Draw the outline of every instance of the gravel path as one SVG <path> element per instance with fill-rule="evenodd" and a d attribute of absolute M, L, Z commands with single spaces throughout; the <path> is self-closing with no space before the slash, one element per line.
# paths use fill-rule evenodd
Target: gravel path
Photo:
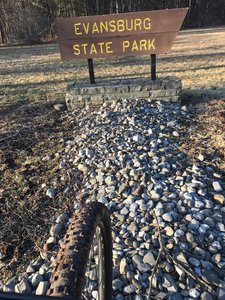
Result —
<path fill-rule="evenodd" d="M 121 100 L 109 106 L 105 106 L 96 111 L 68 113 L 68 118 L 74 125 L 75 140 L 67 141 L 65 151 L 61 155 L 60 167 L 67 172 L 72 170 L 81 185 L 81 189 L 74 205 L 75 210 L 85 201 L 99 201 L 105 204 L 111 212 L 113 232 L 113 279 L 114 300 L 133 299 L 147 299 L 146 295 L 151 294 L 152 299 L 225 299 L 225 190 L 224 173 L 206 165 L 201 154 L 195 161 L 191 160 L 178 150 L 179 143 L 184 136 L 182 121 L 189 117 L 187 108 L 177 104 L 142 101 Z M 25 275 L 10 280 L 4 288 L 5 291 L 46 293 L 51 272 L 51 268 L 45 259 L 45 253 L 42 253 L 42 259 L 31 263 Z M 45 250 L 56 247 L 62 231 L 68 221 L 68 215 L 62 214 L 52 226 Z M 46 192 L 49 197 L 54 197 L 55 191 L 50 189 Z M 77 134 L 82 128 L 82 134 Z"/>

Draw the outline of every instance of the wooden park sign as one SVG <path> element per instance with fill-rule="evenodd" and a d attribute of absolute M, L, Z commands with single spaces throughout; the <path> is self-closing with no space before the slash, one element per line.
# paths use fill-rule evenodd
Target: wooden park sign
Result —
<path fill-rule="evenodd" d="M 88 16 L 69 18 L 63 18 L 57 19 L 56 24 L 61 56 L 62 60 L 75 59 L 89 59 L 89 71 L 91 66 L 90 59 L 95 58 L 118 56 L 149 55 L 163 54 L 169 52 L 187 13 L 188 8 L 180 8 L 178 9 L 172 9 L 153 11 L 104 15 Z"/>

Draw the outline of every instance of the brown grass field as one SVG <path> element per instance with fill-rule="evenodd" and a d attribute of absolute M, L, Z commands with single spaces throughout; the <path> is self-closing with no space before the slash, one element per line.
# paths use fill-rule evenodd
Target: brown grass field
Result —
<path fill-rule="evenodd" d="M 64 113 L 55 111 L 52 106 L 55 102 L 63 100 L 67 84 L 72 81 L 88 80 L 87 62 L 85 60 L 61 62 L 57 43 L 32 46 L 14 47 L 0 47 L 0 54 L 0 217 L 0 258 L 0 278 L 4 281 L 13 274 L 20 272 L 26 268 L 28 261 L 37 256 L 49 232 L 51 218 L 65 209 L 71 211 L 70 200 L 73 194 L 63 195 L 62 189 L 72 178 L 65 178 L 63 183 L 61 179 L 62 175 L 58 167 L 59 162 L 56 154 L 64 150 L 65 142 L 73 137 L 73 124 L 67 121 Z M 158 57 L 158 76 L 174 75 L 182 78 L 184 91 L 182 97 L 183 105 L 187 105 L 192 118 L 184 124 L 185 135 L 180 143 L 180 149 L 189 155 L 190 159 L 195 159 L 200 153 L 205 156 L 204 164 L 213 165 L 225 172 L 225 27 L 219 28 L 181 31 L 170 54 Z M 150 70 L 150 58 L 146 57 L 140 57 L 116 58 L 108 60 L 100 59 L 95 61 L 96 80 L 129 77 L 148 77 Z M 52 187 L 56 186 L 59 192 L 55 200 L 47 201 L 42 184 Z"/>

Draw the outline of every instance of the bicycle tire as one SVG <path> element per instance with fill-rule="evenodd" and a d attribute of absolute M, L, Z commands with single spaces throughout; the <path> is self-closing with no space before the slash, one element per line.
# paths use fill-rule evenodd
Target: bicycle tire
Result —
<path fill-rule="evenodd" d="M 64 238 L 62 246 L 57 256 L 55 266 L 50 281 L 50 287 L 48 291 L 48 295 L 53 296 L 73 296 L 77 299 L 81 299 L 84 288 L 85 276 L 86 269 L 87 267 L 92 244 L 96 230 L 100 228 L 102 236 L 103 245 L 101 248 L 104 256 L 101 261 L 101 263 L 104 269 L 104 281 L 101 285 L 101 295 L 100 299 L 108 300 L 112 299 L 112 244 L 110 218 L 107 208 L 101 203 L 97 202 L 93 202 L 86 205 L 73 215 L 72 221 Z"/>

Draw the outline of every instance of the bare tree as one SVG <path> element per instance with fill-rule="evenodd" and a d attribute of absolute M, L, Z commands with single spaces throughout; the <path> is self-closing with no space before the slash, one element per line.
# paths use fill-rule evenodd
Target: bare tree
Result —
<path fill-rule="evenodd" d="M 189 11 L 188 16 L 185 21 L 184 26 L 189 27 L 196 27 L 220 25 L 225 23 L 225 0 L 219 0 L 214 1 L 210 0 L 0 0 L 0 43 L 24 42 L 27 43 L 38 42 L 41 38 L 45 38 L 49 34 L 54 34 L 54 28 L 53 23 L 57 17 L 62 17 L 86 15 L 129 12 L 145 10 L 162 9 L 189 6 Z"/>

